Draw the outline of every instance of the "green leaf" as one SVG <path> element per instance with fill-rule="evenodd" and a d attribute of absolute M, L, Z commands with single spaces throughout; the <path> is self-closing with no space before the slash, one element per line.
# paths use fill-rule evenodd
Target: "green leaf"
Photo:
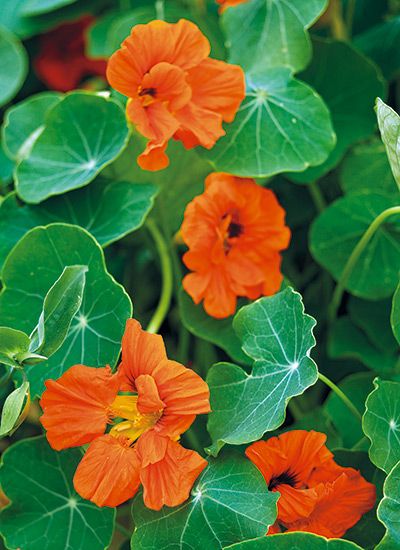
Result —
<path fill-rule="evenodd" d="M 23 16 L 33 16 L 52 11 L 73 3 L 78 0 L 27 0 L 22 9 Z"/>
<path fill-rule="evenodd" d="M 345 315 L 335 321 L 330 334 L 328 344 L 328 353 L 331 358 L 345 358 L 356 359 L 372 370 L 383 375 L 389 375 L 395 373 L 400 367 L 399 355 L 397 349 L 395 353 L 385 352 L 378 348 L 369 340 L 364 332 L 358 327 Z"/>
<path fill-rule="evenodd" d="M 341 166 L 340 177 L 340 184 L 345 194 L 356 194 L 362 192 L 373 192 L 378 191 L 392 195 L 398 194 L 398 189 L 391 170 L 383 143 L 378 139 L 366 143 L 360 144 L 353 148 L 347 156 Z"/>
<path fill-rule="evenodd" d="M 13 429 L 17 427 L 18 421 L 24 406 L 25 399 L 29 393 L 29 381 L 24 381 L 21 385 L 8 395 L 4 403 L 1 415 L 0 432 L 0 437 L 3 437 L 13 432 Z"/>
<path fill-rule="evenodd" d="M 313 223 L 310 234 L 310 249 L 316 261 L 329 271 L 335 279 L 339 279 L 350 256 L 358 242 L 375 218 L 386 209 L 398 204 L 396 199 L 382 194 L 374 193 L 347 196 L 332 203 Z M 358 297 L 375 300 L 385 298 L 392 294 L 398 283 L 398 266 L 400 262 L 400 216 L 392 216 L 378 228 L 361 255 L 346 284 L 347 290 Z"/>
<path fill-rule="evenodd" d="M 177 508 L 163 508 L 159 513 L 145 508 L 140 495 L 135 498 L 132 509 L 136 530 L 132 538 L 132 549 L 179 548 L 189 548 L 193 550 L 219 550 L 228 545 L 247 538 L 252 538 L 264 535 L 276 517 L 277 494 L 269 492 L 262 476 L 254 465 L 244 457 L 232 454 L 212 461 L 194 485 L 189 499 Z"/>
<path fill-rule="evenodd" d="M 62 95 L 54 92 L 45 92 L 32 96 L 25 100 L 10 108 L 6 112 L 2 129 L 2 135 L 5 151 L 13 159 L 19 161 L 24 157 L 28 155 L 35 141 L 43 130 L 45 117 L 46 113 L 56 104 L 61 100 Z"/>
<path fill-rule="evenodd" d="M 59 277 L 47 293 L 45 297 L 42 311 L 37 325 L 30 336 L 30 350 L 34 352 L 39 352 L 49 358 L 61 347 L 68 333 L 72 320 L 80 308 L 82 303 L 83 295 L 85 284 L 85 277 L 88 270 L 88 266 L 66 266 Z"/>
<path fill-rule="evenodd" d="M 327 435 L 326 445 L 331 450 L 339 448 L 343 446 L 343 442 L 341 436 L 337 431 L 323 407 L 313 407 L 310 411 L 301 416 L 301 418 L 290 426 L 290 430 L 306 430 L 308 431 L 313 430 L 321 432 Z M 288 430 L 283 428 L 283 432 Z"/>
<path fill-rule="evenodd" d="M 348 541 L 340 539 L 327 539 L 323 537 L 309 533 L 302 533 L 293 532 L 289 533 L 279 534 L 247 541 L 227 547 L 224 549 L 235 550 L 353 550 L 357 549 L 362 550 L 358 545 Z"/>
<path fill-rule="evenodd" d="M 0 26 L 0 79 L 1 83 L 0 94 L 0 106 L 4 105 L 13 98 L 21 87 L 26 77 L 28 69 L 28 62 L 26 52 L 21 42 L 10 32 Z M 1 26 L 1 18 L 0 23 Z"/>
<path fill-rule="evenodd" d="M 238 366 L 225 363 L 214 365 L 208 373 L 207 380 L 210 390 L 211 412 L 207 426 L 213 442 L 210 451 L 214 456 L 225 443 L 239 445 L 260 439 L 265 432 L 274 430 L 284 422 L 286 404 L 291 397 L 302 394 L 306 389 L 317 381 L 317 368 L 310 356 L 310 349 L 316 345 L 312 330 L 317 322 L 305 313 L 301 296 L 290 287 L 273 296 L 262 298 L 251 304 L 240 309 L 234 320 L 234 328 L 242 343 L 243 351 L 255 361 L 250 376 Z"/>
<path fill-rule="evenodd" d="M 371 135 L 376 127 L 376 120 L 373 109 L 376 96 L 385 94 L 385 87 L 382 78 L 375 65 L 349 44 L 345 42 L 319 39 L 314 40 L 314 53 L 312 63 L 300 77 L 319 93 L 329 108 L 332 116 L 333 126 L 337 139 L 335 148 L 331 151 L 329 156 L 323 163 L 300 174 L 291 174 L 291 178 L 298 182 L 307 183 L 315 181 L 325 174 L 338 164 L 346 151 L 351 145 Z"/>
<path fill-rule="evenodd" d="M 14 167 L 14 163 L 7 155 L 4 150 L 4 143 L 0 140 L 0 187 L 6 185 L 11 182 L 13 174 Z"/>
<path fill-rule="evenodd" d="M 354 42 L 355 46 L 362 51 L 378 65 L 387 79 L 391 80 L 399 73 L 400 69 L 399 40 L 400 42 L 400 17 L 396 16 L 386 21 L 369 29 L 365 32 L 355 37 Z"/>
<path fill-rule="evenodd" d="M 19 330 L 7 327 L 0 327 L 0 363 L 14 367 L 19 367 L 20 363 L 19 358 L 29 351 L 30 340 L 27 334 Z"/>
<path fill-rule="evenodd" d="M 391 319 L 391 324 L 393 332 L 396 338 L 398 343 L 400 344 L 400 283 L 397 288 L 393 297 L 392 307 L 390 321 Z"/>
<path fill-rule="evenodd" d="M 63 224 L 53 224 L 46 227 L 38 227 L 28 232 L 18 243 L 9 255 L 4 265 L 2 276 L 4 288 L 0 295 L 0 317 L 11 327 L 24 330 L 30 333 L 36 325 L 43 306 L 43 301 L 49 288 L 61 274 L 66 266 L 76 264 L 87 264 L 88 268 L 82 306 L 73 321 L 67 337 L 60 349 L 46 363 L 26 368 L 33 396 L 41 394 L 44 388 L 43 384 L 46 379 L 59 377 L 69 367 L 78 363 L 94 366 L 114 365 L 119 356 L 121 339 L 127 318 L 131 316 L 131 302 L 123 288 L 118 284 L 106 270 L 102 249 L 89 233 L 79 227 Z"/>
<path fill-rule="evenodd" d="M 26 550 L 55 550 L 56 548 L 68 550 L 103 550 L 110 544 L 114 528 L 115 510 L 108 508 L 99 508 L 90 502 L 82 499 L 74 490 L 72 483 L 73 474 L 82 456 L 80 449 L 73 449 L 59 453 L 52 450 L 43 436 L 20 441 L 14 444 L 4 453 L 0 476 L 2 488 L 12 503 L 1 513 L 2 534 L 8 548 L 22 548 Z"/>
<path fill-rule="evenodd" d="M 221 348 L 234 360 L 240 363 L 249 364 L 249 357 L 242 352 L 240 340 L 234 331 L 232 326 L 233 316 L 225 319 L 215 319 L 206 314 L 202 304 L 195 305 L 193 301 L 182 288 L 179 294 L 179 304 L 181 319 L 186 328 L 193 334 L 198 337 L 214 344 Z"/>
<path fill-rule="evenodd" d="M 223 26 L 226 32 L 229 48 L 229 61 L 240 65 L 247 71 L 251 69 L 262 70 L 285 66 L 290 67 L 294 73 L 304 68 L 310 60 L 312 55 L 312 46 L 307 30 L 317 19 L 327 6 L 327 0 L 288 0 L 284 2 L 277 0 L 252 0 L 225 11 L 222 17 Z"/>
<path fill-rule="evenodd" d="M 154 199 L 158 192 L 157 187 L 151 184 L 136 184 L 121 181 L 111 182 L 99 179 L 87 187 L 59 196 L 51 198 L 38 205 L 26 205 L 19 203 L 15 193 L 9 193 L 0 206 L 0 232 L 2 236 L 0 243 L 0 269 L 7 255 L 20 238 L 29 230 L 39 225 L 43 225 L 56 221 L 78 225 L 90 232 L 103 247 L 123 237 L 127 234 L 140 228 L 143 224 L 153 205 Z"/>
<path fill-rule="evenodd" d="M 38 203 L 51 196 L 87 185 L 103 168 L 117 157 L 126 146 L 129 134 L 124 113 L 117 103 L 94 94 L 79 92 L 69 94 L 49 111 L 45 119 L 45 127 L 35 142 L 29 154 L 17 167 L 15 175 L 17 192 L 25 202 Z"/>
<path fill-rule="evenodd" d="M 400 549 L 400 501 L 399 497 L 400 477 L 400 462 L 398 462 L 390 472 L 384 484 L 383 493 L 384 491 L 384 497 L 379 504 L 377 514 L 379 519 L 386 528 L 386 534 L 380 543 L 376 548 L 380 550 L 396 550 Z"/>
<path fill-rule="evenodd" d="M 324 405 L 324 409 L 328 415 L 333 425 L 335 426 L 342 438 L 344 447 L 351 448 L 358 444 L 362 440 L 364 436 L 360 423 L 353 415 L 349 414 L 349 410 L 340 398 L 331 391 Z M 357 373 L 349 376 L 339 383 L 339 387 L 351 401 L 362 415 L 365 410 L 365 401 L 373 386 L 373 375 L 368 373 Z M 361 447 L 357 446 L 358 450 Z"/>
<path fill-rule="evenodd" d="M 379 128 L 383 142 L 385 146 L 387 154 L 393 174 L 399 188 L 400 190 L 400 158 L 398 154 L 398 149 L 400 145 L 400 117 L 392 108 L 387 105 L 379 98 L 377 98 L 376 105 L 376 110 Z"/>
<path fill-rule="evenodd" d="M 363 430 L 365 434 L 371 441 L 371 446 L 369 452 L 370 459 L 376 466 L 388 473 L 400 459 L 400 411 L 398 406 L 400 391 L 400 383 L 389 381 L 382 381 L 377 378 L 374 382 L 375 389 L 371 392 L 366 401 L 366 411 L 363 417 Z"/>
<path fill-rule="evenodd" d="M 264 177 L 285 171 L 301 171 L 312 165 L 320 164 L 325 160 L 335 144 L 335 136 L 332 126 L 329 112 L 323 101 L 314 90 L 302 82 L 293 78 L 288 68 L 267 69 L 263 74 L 247 74 L 247 94 L 233 123 L 226 126 L 226 136 L 222 137 L 211 150 L 202 153 L 212 164 L 216 170 L 229 172 L 241 176 Z"/>

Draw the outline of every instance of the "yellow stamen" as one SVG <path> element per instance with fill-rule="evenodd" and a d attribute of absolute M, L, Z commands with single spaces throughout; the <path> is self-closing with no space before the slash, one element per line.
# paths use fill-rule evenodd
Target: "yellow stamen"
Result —
<path fill-rule="evenodd" d="M 110 431 L 110 435 L 117 437 L 121 435 L 135 442 L 135 440 L 146 431 L 154 426 L 161 416 L 162 411 L 156 413 L 146 414 L 141 414 L 137 408 L 137 404 L 138 396 L 126 395 L 118 395 L 110 407 L 110 412 L 112 416 L 126 419 L 126 420 L 115 425 Z"/>

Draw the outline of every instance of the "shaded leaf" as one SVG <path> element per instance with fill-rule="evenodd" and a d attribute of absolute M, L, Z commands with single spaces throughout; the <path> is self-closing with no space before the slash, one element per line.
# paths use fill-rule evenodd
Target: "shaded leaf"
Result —
<path fill-rule="evenodd" d="M 0 94 L 0 106 L 4 105 L 14 97 L 22 85 L 26 77 L 28 69 L 27 54 L 21 42 L 10 32 L 0 26 L 0 79 L 1 83 Z M 0 24 L 1 26 L 1 17 Z"/>
<path fill-rule="evenodd" d="M 387 105 L 378 97 L 376 104 L 376 110 L 379 127 L 382 139 L 386 149 L 387 154 L 393 174 L 399 188 L 400 190 L 400 159 L 398 153 L 398 149 L 400 145 L 400 117 L 392 108 Z"/>
<path fill-rule="evenodd" d="M 210 390 L 211 412 L 207 426 L 213 442 L 209 450 L 215 456 L 225 443 L 239 445 L 260 439 L 265 432 L 274 430 L 283 423 L 287 403 L 291 397 L 302 394 L 306 389 L 317 381 L 317 368 L 310 356 L 310 350 L 316 343 L 312 332 L 316 321 L 304 312 L 301 296 L 290 287 L 274 296 L 262 298 L 251 304 L 240 309 L 234 320 L 234 328 L 242 343 L 243 351 L 254 360 L 252 373 L 248 375 L 243 369 L 233 364 L 221 363 L 213 366 L 208 373 L 207 380 Z"/>

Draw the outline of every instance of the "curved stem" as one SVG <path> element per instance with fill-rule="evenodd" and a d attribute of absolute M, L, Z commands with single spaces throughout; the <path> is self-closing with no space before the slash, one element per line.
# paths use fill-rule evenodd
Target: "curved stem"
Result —
<path fill-rule="evenodd" d="M 129 540 L 130 540 L 132 536 L 132 532 L 130 531 L 117 521 L 116 520 L 115 525 L 116 529 L 125 537 Z"/>
<path fill-rule="evenodd" d="M 362 416 L 358 410 L 350 400 L 338 386 L 323 374 L 319 372 L 318 376 L 319 380 L 328 386 L 338 397 L 347 407 L 357 419 L 357 420 L 361 422 Z"/>
<path fill-rule="evenodd" d="M 157 333 L 163 322 L 169 310 L 173 289 L 173 274 L 172 265 L 167 244 L 165 241 L 163 236 L 154 221 L 150 219 L 147 222 L 147 227 L 153 238 L 159 255 L 161 267 L 162 279 L 162 286 L 160 298 L 158 305 L 147 327 L 147 331 L 151 333 Z"/>
<path fill-rule="evenodd" d="M 348 0 L 348 2 L 346 12 L 346 25 L 348 37 L 350 38 L 352 34 L 353 21 L 354 17 L 356 4 L 356 0 Z"/>
<path fill-rule="evenodd" d="M 322 212 L 326 207 L 326 202 L 324 197 L 317 183 L 318 182 L 311 182 L 308 187 L 311 196 L 315 206 L 318 212 Z"/>
<path fill-rule="evenodd" d="M 337 316 L 337 312 L 341 302 L 344 291 L 350 276 L 362 253 L 377 230 L 384 221 L 389 217 L 395 214 L 400 214 L 400 206 L 396 206 L 387 209 L 380 213 L 370 225 L 361 238 L 353 250 L 345 266 L 336 286 L 328 312 L 328 319 L 331 324 Z"/>

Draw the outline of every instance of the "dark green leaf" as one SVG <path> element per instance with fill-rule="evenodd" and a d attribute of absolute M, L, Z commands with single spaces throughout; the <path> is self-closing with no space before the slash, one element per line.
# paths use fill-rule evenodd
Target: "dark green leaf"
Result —
<path fill-rule="evenodd" d="M 113 533 L 115 513 L 114 509 L 106 508 L 100 509 L 90 502 L 82 499 L 73 489 L 72 480 L 75 469 L 82 456 L 80 449 L 74 449 L 58 453 L 52 450 L 43 436 L 17 442 L 4 453 L 0 476 L 1 486 L 12 503 L 1 514 L 2 533 L 8 548 L 22 548 L 26 550 L 103 550 L 108 547 Z"/>
<path fill-rule="evenodd" d="M 207 379 L 211 394 L 211 413 L 209 417 L 208 427 L 213 443 L 209 450 L 214 456 L 225 443 L 238 445 L 251 442 L 261 438 L 264 433 L 275 429 L 281 425 L 284 419 L 286 406 L 291 397 L 302 394 L 306 389 L 317 381 L 317 368 L 310 356 L 310 349 L 316 345 L 312 330 L 316 323 L 313 318 L 305 314 L 301 296 L 290 287 L 274 296 L 262 298 L 251 304 L 240 309 L 234 320 L 234 328 L 242 343 L 242 348 L 254 361 L 252 373 L 248 375 L 244 370 L 235 365 L 223 363 L 215 365 L 210 369 Z"/>
<path fill-rule="evenodd" d="M 35 142 L 28 156 L 16 168 L 16 186 L 19 196 L 27 202 L 38 203 L 49 197 L 86 185 L 108 164 L 112 162 L 126 146 L 129 134 L 124 113 L 117 103 L 94 94 L 76 92 L 69 94 L 49 111 L 45 119 L 45 127 Z"/>
<path fill-rule="evenodd" d="M 0 80 L 1 84 L 0 93 L 0 106 L 4 105 L 14 97 L 22 85 L 26 77 L 28 68 L 27 57 L 26 52 L 21 42 L 10 32 L 0 26 Z M 1 17 L 0 24 L 1 26 Z"/>
<path fill-rule="evenodd" d="M 228 545 L 244 539 L 261 536 L 267 532 L 269 526 L 275 521 L 277 494 L 268 492 L 266 483 L 256 467 L 247 459 L 238 455 L 222 456 L 216 461 L 212 460 L 192 489 L 190 498 L 178 508 L 164 508 L 158 513 L 144 507 L 140 494 L 134 501 L 133 513 L 136 530 L 132 539 L 132 549 L 142 550 L 174 548 L 189 548 L 193 550 L 219 550 Z"/>

